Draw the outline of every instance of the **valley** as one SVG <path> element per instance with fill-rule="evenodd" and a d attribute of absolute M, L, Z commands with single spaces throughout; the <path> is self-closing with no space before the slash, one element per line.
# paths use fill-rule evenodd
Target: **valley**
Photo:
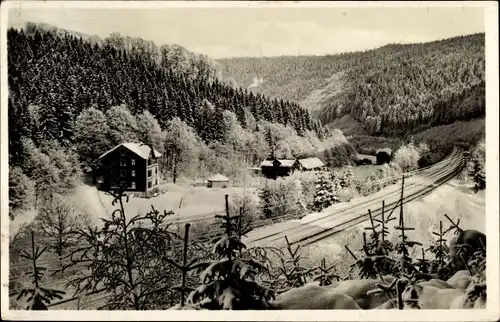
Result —
<path fill-rule="evenodd" d="M 178 43 L 163 43 L 114 31 L 104 36 L 28 20 L 23 26 L 10 26 L 7 31 L 8 57 L 8 159 L 9 287 L 10 308 L 17 310 L 255 310 L 339 308 L 377 309 L 382 292 L 400 301 L 382 301 L 388 308 L 407 309 L 426 297 L 412 298 L 412 287 L 433 280 L 446 282 L 467 269 L 470 288 L 451 287 L 462 301 L 458 308 L 484 308 L 486 295 L 485 249 L 486 231 L 485 32 L 474 32 L 421 43 L 385 45 L 360 51 L 329 54 L 214 58 Z M 369 280 L 372 287 L 358 295 L 353 289 L 331 291 L 338 283 L 361 285 Z M 469 236 L 469 251 L 458 251 L 455 236 Z M 302 292 L 325 301 L 294 300 Z M 387 276 L 397 282 L 397 286 L 384 284 Z"/>

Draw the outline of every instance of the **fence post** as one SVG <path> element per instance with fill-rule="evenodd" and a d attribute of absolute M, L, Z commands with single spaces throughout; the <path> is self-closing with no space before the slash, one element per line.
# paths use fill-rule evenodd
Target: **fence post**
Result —
<path fill-rule="evenodd" d="M 238 221 L 238 234 L 239 240 L 241 243 L 243 232 L 242 222 L 243 220 L 243 209 L 244 208 L 240 207 L 240 211 Z M 242 249 L 241 245 L 237 248 L 239 248 L 239 253 L 241 257 L 242 254 Z"/>
<path fill-rule="evenodd" d="M 404 181 L 405 177 L 403 174 L 402 179 L 401 191 L 400 204 L 400 218 L 404 217 L 403 216 L 403 207 L 404 191 Z"/>
<path fill-rule="evenodd" d="M 182 285 L 183 289 L 185 287 L 187 270 L 186 272 L 187 256 L 188 247 L 189 231 L 190 225 L 188 222 L 185 226 L 184 242 L 183 255 L 183 266 L 184 270 L 182 272 Z M 183 307 L 185 302 L 184 296 L 184 292 L 181 292 L 181 307 Z"/>
<path fill-rule="evenodd" d="M 385 240 L 385 219 L 384 215 L 385 207 L 385 200 L 383 200 L 382 203 L 381 215 L 382 223 L 381 221 L 382 229 L 382 234 L 381 239 L 382 237 L 382 242 L 386 241 Z"/>
<path fill-rule="evenodd" d="M 39 287 L 38 282 L 38 271 L 36 263 L 36 256 L 37 252 L 35 252 L 35 235 L 33 229 L 31 232 L 32 250 L 32 255 L 33 269 L 35 280 L 35 287 L 37 288 Z"/>
<path fill-rule="evenodd" d="M 405 239 L 404 228 L 403 209 L 404 188 L 404 176 L 403 174 L 402 181 L 401 191 L 400 206 L 400 212 L 399 225 L 401 228 L 402 240 L 404 241 Z"/>
<path fill-rule="evenodd" d="M 230 234 L 231 230 L 229 216 L 230 218 L 229 211 L 229 207 L 228 194 L 226 194 L 225 197 L 225 204 L 226 214 L 228 222 L 227 226 L 226 227 L 226 233 L 229 238 Z"/>

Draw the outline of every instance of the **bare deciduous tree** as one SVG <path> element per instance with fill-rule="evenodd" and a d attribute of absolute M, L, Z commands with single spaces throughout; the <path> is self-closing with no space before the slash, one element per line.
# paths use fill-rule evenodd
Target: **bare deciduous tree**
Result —
<path fill-rule="evenodd" d="M 35 229 L 39 231 L 42 235 L 48 239 L 48 249 L 56 254 L 59 259 L 62 266 L 63 257 L 67 249 L 71 248 L 77 244 L 77 240 L 74 232 L 83 227 L 89 225 L 90 221 L 88 214 L 84 211 L 79 210 L 76 206 L 65 200 L 63 196 L 57 194 L 44 201 L 39 209 L 34 223 Z"/>

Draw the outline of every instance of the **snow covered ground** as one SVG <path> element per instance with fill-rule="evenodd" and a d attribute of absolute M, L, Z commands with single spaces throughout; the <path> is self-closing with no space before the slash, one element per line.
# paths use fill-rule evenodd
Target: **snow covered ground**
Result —
<path fill-rule="evenodd" d="M 433 239 L 432 231 L 438 231 L 440 219 L 443 223 L 443 227 L 450 227 L 450 222 L 444 217 L 445 213 L 455 222 L 460 219 L 459 226 L 465 229 L 476 229 L 485 233 L 485 223 L 486 216 L 485 203 L 485 191 L 474 192 L 470 189 L 471 185 L 457 180 L 453 180 L 436 189 L 428 195 L 404 205 L 405 226 L 416 228 L 408 234 L 411 239 L 423 243 L 425 248 L 431 244 Z M 315 263 L 320 261 L 323 257 L 332 258 L 346 252 L 343 245 L 362 245 L 362 228 L 367 226 L 366 222 L 343 232 L 305 248 L 303 252 L 307 254 L 310 261 Z M 390 234 L 394 231 L 393 226 L 397 224 L 390 224 Z M 451 237 L 452 231 L 445 236 L 448 241 Z M 416 252 L 420 254 L 420 248 Z M 351 257 L 349 264 L 353 261 Z"/>

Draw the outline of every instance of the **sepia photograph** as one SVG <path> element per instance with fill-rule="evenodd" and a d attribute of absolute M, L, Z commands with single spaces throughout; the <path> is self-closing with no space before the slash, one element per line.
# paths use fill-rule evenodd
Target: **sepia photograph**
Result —
<path fill-rule="evenodd" d="M 433 2 L 251 1 L 4 1 L 1 5 L 1 292 L 2 320 L 22 320 L 365 321 L 495 321 L 499 319 L 498 96 L 498 2 L 490 1 Z"/>

